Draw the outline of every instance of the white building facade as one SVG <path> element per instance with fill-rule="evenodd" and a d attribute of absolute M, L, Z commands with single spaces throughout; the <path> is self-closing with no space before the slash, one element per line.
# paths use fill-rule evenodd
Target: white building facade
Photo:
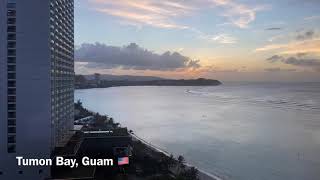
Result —
<path fill-rule="evenodd" d="M 67 141 L 70 135 L 70 130 L 73 129 L 74 111 L 74 19 L 74 7 L 73 0 L 0 0 L 0 180 L 39 179 L 43 179 L 48 178 L 50 174 L 49 167 L 21 167 L 17 166 L 16 156 L 22 156 L 26 158 L 50 158 L 51 153 L 55 147 L 64 145 Z"/>

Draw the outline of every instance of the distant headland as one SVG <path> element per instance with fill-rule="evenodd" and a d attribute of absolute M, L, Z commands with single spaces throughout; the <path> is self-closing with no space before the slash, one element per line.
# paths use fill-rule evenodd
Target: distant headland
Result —
<path fill-rule="evenodd" d="M 127 76 L 129 75 L 121 76 L 101 74 L 95 74 L 91 75 L 75 75 L 75 88 L 78 89 L 101 88 L 115 87 L 126 86 L 217 86 L 223 84 L 217 80 L 201 78 L 195 79 L 166 79 L 158 77 L 148 76 Z"/>

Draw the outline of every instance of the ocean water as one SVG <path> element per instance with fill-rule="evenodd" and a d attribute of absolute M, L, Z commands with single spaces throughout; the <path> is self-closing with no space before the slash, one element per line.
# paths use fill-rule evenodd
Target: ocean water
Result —
<path fill-rule="evenodd" d="M 132 130 L 147 141 L 175 155 L 183 155 L 188 162 L 207 172 L 217 175 L 227 180 L 320 180 L 320 84 L 314 83 L 288 84 L 272 83 L 228 83 L 220 86 L 210 87 L 120 87 L 101 89 L 76 90 L 75 99 L 81 99 L 84 105 L 91 110 L 110 115 L 118 122 Z"/>

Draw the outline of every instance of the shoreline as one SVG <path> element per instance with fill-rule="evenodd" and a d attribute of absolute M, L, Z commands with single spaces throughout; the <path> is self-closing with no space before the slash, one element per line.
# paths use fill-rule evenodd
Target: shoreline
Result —
<path fill-rule="evenodd" d="M 198 171 L 199 172 L 198 176 L 200 180 L 223 180 L 223 179 L 217 176 L 200 169 L 198 167 L 191 165 L 193 164 L 185 163 L 186 166 L 190 168 L 193 167 L 195 167 Z M 146 141 L 133 133 L 128 133 L 132 136 L 131 137 L 139 141 L 145 145 L 149 148 L 157 152 L 158 152 L 162 153 L 168 157 L 170 157 L 170 153 Z"/>

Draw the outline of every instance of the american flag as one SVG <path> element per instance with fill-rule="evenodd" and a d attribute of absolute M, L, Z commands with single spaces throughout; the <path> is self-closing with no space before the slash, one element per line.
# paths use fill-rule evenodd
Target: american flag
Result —
<path fill-rule="evenodd" d="M 129 164 L 129 157 L 119 157 L 118 160 L 118 165 L 121 165 L 119 166 Z"/>

